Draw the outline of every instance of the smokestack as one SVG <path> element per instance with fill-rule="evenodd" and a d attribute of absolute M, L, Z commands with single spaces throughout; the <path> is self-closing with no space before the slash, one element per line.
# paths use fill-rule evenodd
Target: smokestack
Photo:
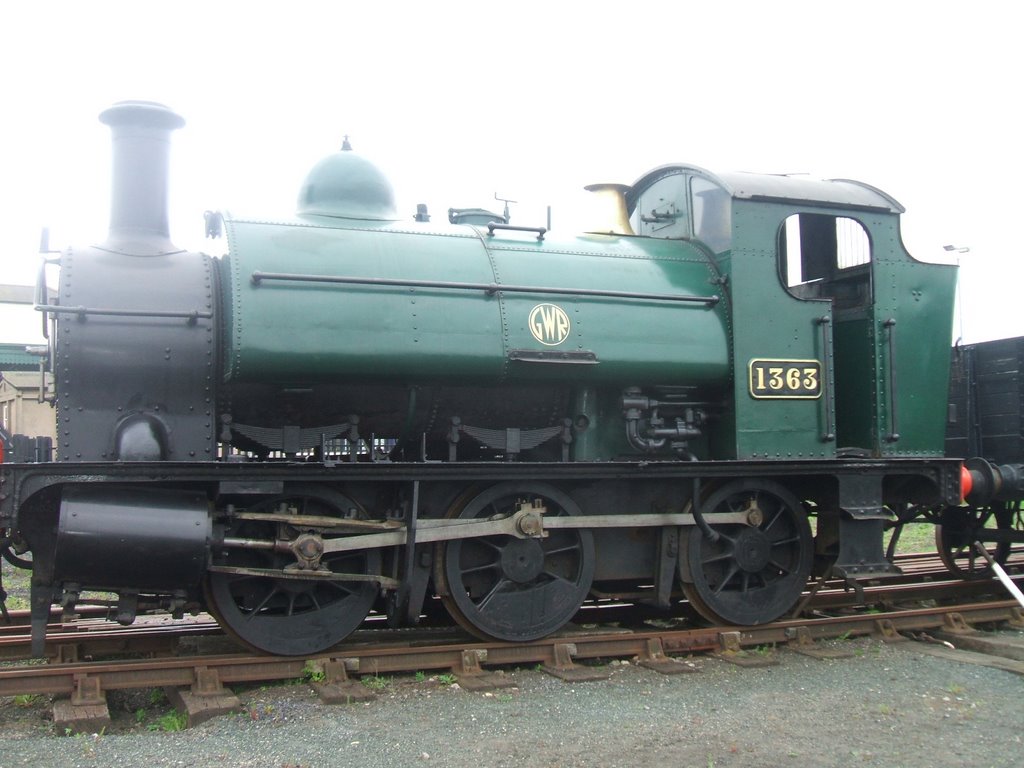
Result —
<path fill-rule="evenodd" d="M 170 132 L 184 125 L 184 119 L 162 104 L 144 101 L 125 101 L 118 103 L 101 113 L 100 120 L 111 127 L 113 147 L 113 171 L 110 227 L 107 242 L 101 247 L 124 254 L 143 256 L 162 255 L 180 250 L 170 241 L 168 221 L 168 179 Z"/>

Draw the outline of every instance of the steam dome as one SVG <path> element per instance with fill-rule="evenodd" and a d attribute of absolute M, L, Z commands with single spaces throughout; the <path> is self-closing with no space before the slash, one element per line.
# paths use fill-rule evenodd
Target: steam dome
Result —
<path fill-rule="evenodd" d="M 304 180 L 299 196 L 297 211 L 299 215 L 317 215 L 366 220 L 393 221 L 398 219 L 392 186 L 377 166 L 354 152 L 346 139 L 342 150 L 326 157 L 315 165 Z"/>

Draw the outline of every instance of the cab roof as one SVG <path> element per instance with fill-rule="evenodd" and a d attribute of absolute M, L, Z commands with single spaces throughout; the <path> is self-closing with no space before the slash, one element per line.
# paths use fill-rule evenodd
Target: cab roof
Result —
<path fill-rule="evenodd" d="M 875 210 L 898 214 L 905 213 L 905 208 L 890 195 L 874 187 L 858 181 L 846 179 L 819 179 L 803 175 L 781 175 L 740 172 L 714 173 L 698 166 L 686 164 L 669 164 L 655 169 L 640 177 L 633 185 L 626 198 L 631 204 L 642 191 L 660 178 L 682 172 L 703 177 L 723 188 L 735 199 L 777 202 L 792 202 L 823 206 Z"/>

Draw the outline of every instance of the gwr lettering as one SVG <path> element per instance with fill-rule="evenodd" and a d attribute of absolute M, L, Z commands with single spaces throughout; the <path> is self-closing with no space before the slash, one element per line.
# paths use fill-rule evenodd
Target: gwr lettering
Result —
<path fill-rule="evenodd" d="M 534 338 L 543 344 L 550 346 L 557 345 L 563 342 L 569 335 L 571 324 L 568 316 L 562 308 L 553 304 L 541 304 L 536 306 L 531 310 L 529 318 L 529 328 Z"/>

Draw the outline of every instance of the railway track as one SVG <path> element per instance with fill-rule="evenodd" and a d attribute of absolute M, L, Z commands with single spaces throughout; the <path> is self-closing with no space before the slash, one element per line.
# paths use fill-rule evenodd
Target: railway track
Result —
<path fill-rule="evenodd" d="M 239 653 L 208 616 L 184 623 L 158 619 L 123 628 L 102 618 L 102 609 L 92 608 L 74 622 L 53 621 L 47 632 L 47 664 L 18 663 L 28 655 L 27 616 L 12 611 L 12 624 L 0 631 L 0 655 L 9 665 L 0 669 L 0 696 L 39 694 L 55 697 L 54 722 L 68 732 L 98 731 L 110 720 L 104 694 L 115 690 L 165 688 L 174 704 L 195 724 L 217 714 L 237 710 L 240 703 L 227 686 L 304 678 L 312 682 L 326 703 L 363 700 L 374 694 L 349 676 L 438 670 L 456 675 L 462 687 L 476 690 L 502 686 L 502 667 L 542 665 L 547 672 L 575 681 L 605 677 L 607 673 L 586 663 L 592 659 L 635 658 L 641 664 L 667 674 L 693 670 L 693 664 L 678 660 L 679 655 L 714 653 L 738 663 L 763 663 L 764 655 L 747 653 L 747 648 L 783 645 L 808 653 L 824 653 L 816 641 L 874 634 L 888 640 L 902 639 L 906 633 L 957 633 L 957 637 L 969 636 L 971 625 L 1009 623 L 1024 627 L 1020 605 L 1007 599 L 995 581 L 950 581 L 927 555 L 912 555 L 901 563 L 908 575 L 854 591 L 837 582 L 825 582 L 808 592 L 797 617 L 756 627 L 697 626 L 687 615 L 651 619 L 657 614 L 610 600 L 587 605 L 568 629 L 541 641 L 519 644 L 481 642 L 448 627 L 388 630 L 382 620 L 372 622 L 330 652 L 312 659 L 277 657 Z M 1018 583 L 1024 583 L 1019 565 L 1010 564 Z M 1015 663 L 1024 674 L 1024 648 Z"/>
<path fill-rule="evenodd" d="M 79 607 L 73 617 L 64 617 L 56 609 L 47 628 L 46 658 L 54 662 L 67 662 L 126 654 L 153 655 L 177 653 L 181 642 L 191 638 L 215 638 L 223 634 L 211 616 L 204 614 L 182 621 L 173 621 L 165 615 L 143 617 L 133 625 L 122 626 L 106 619 L 112 614 L 112 606 L 84 605 Z M 897 563 L 903 571 L 902 575 L 867 583 L 857 591 L 840 581 L 826 579 L 805 595 L 805 601 L 798 606 L 798 614 L 858 607 L 889 610 L 896 606 L 924 600 L 959 601 L 1002 596 L 999 584 L 990 580 L 966 581 L 952 578 L 934 553 L 914 553 L 897 556 Z M 576 617 L 575 625 L 603 625 L 617 622 L 635 628 L 647 620 L 666 619 L 665 611 L 644 607 L 642 592 L 621 592 L 601 595 L 599 600 L 587 602 Z M 0 623 L 0 661 L 24 660 L 30 658 L 29 611 L 10 611 L 8 623 Z M 1023 550 L 1006 565 L 1011 574 L 1024 577 L 1024 554 Z M 382 633 L 383 617 L 372 614 L 365 627 Z"/>

